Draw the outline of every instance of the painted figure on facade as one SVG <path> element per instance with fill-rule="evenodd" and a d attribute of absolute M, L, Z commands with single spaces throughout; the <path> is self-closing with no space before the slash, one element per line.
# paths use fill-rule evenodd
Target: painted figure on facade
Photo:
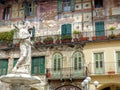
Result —
<path fill-rule="evenodd" d="M 15 72 L 26 72 L 27 74 L 28 71 L 26 67 L 30 67 L 31 57 L 31 43 L 32 45 L 30 38 L 31 36 L 28 30 L 29 30 L 30 26 L 31 28 L 30 22 L 26 21 L 27 22 L 23 22 L 21 26 L 20 24 L 20 27 L 16 27 L 15 25 L 15 27 L 18 31 L 19 32 L 19 36 L 18 40 L 20 41 L 20 57 L 17 62 L 12 71 Z"/>

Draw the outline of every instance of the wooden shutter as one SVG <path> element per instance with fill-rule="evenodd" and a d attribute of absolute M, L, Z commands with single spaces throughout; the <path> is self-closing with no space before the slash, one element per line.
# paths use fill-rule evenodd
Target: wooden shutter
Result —
<path fill-rule="evenodd" d="M 71 11 L 74 11 L 75 9 L 75 0 L 71 0 Z"/>
<path fill-rule="evenodd" d="M 7 74 L 8 66 L 8 60 L 7 59 L 3 59 L 1 60 L 0 61 L 0 77 L 2 75 L 6 75 Z"/>
<path fill-rule="evenodd" d="M 62 11 L 62 0 L 58 0 L 58 13 L 61 13 Z"/>
<path fill-rule="evenodd" d="M 34 41 L 35 29 L 35 27 L 33 27 L 32 30 L 31 34 L 32 34 L 31 40 Z"/>
<path fill-rule="evenodd" d="M 62 25 L 62 32 L 61 30 L 62 34 L 63 35 L 71 35 L 71 24 L 66 24 Z"/>
<path fill-rule="evenodd" d="M 18 60 L 18 58 L 14 58 L 14 61 L 13 66 L 15 66 Z"/>
<path fill-rule="evenodd" d="M 31 71 L 32 69 L 32 74 L 45 74 L 45 57 L 33 57 L 32 60 L 32 68 Z"/>
<path fill-rule="evenodd" d="M 45 59 L 46 58 L 42 57 L 40 59 L 40 74 L 45 74 Z"/>
<path fill-rule="evenodd" d="M 96 36 L 101 36 L 105 35 L 104 28 L 104 22 L 96 22 L 95 24 Z"/>
<path fill-rule="evenodd" d="M 63 25 L 62 26 L 62 35 L 66 35 L 66 24 L 65 24 Z"/>
<path fill-rule="evenodd" d="M 66 27 L 66 34 L 71 35 L 71 24 L 67 24 Z"/>
<path fill-rule="evenodd" d="M 24 16 L 28 16 L 29 13 L 28 12 L 29 9 L 27 8 L 29 8 L 27 0 L 24 0 L 24 4 L 23 2 L 24 8 Z"/>

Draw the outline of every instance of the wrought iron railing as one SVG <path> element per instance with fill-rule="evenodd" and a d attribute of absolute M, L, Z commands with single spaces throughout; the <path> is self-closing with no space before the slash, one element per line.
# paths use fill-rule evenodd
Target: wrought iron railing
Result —
<path fill-rule="evenodd" d="M 96 31 L 82 32 L 80 32 L 77 36 L 77 38 L 73 33 L 70 37 L 70 35 L 63 36 L 61 35 L 56 35 L 40 36 L 34 37 L 34 45 L 37 46 L 53 45 L 69 44 L 81 44 L 79 43 L 84 44 L 81 42 L 85 42 L 85 43 L 89 42 L 100 41 L 115 40 L 120 40 L 120 29 L 116 29 L 118 30 L 110 31 L 111 30 L 99 31 L 100 32 Z M 13 40 L 13 41 L 14 42 L 9 44 L 13 44 L 9 46 L 15 46 L 13 47 L 19 46 L 17 42 L 17 46 L 15 42 L 14 41 L 16 40 Z M 9 45 L 7 42 L 8 41 L 1 42 L 0 40 L 0 45 L 4 45 L 2 43 L 6 44 L 5 43 L 7 44 L 5 45 Z M 0 48 L 2 48 L 1 46 Z"/>
<path fill-rule="evenodd" d="M 80 67 L 76 69 L 77 68 L 71 67 L 61 68 L 57 69 L 53 68 L 47 68 L 46 73 L 46 77 L 49 79 L 61 79 L 74 78 L 83 78 L 87 76 L 87 68 L 83 66 L 84 67 Z"/>

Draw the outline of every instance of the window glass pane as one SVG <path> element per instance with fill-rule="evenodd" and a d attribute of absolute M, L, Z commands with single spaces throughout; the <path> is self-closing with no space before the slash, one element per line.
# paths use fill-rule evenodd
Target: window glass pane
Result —
<path fill-rule="evenodd" d="M 53 66 L 54 70 L 60 70 L 61 68 L 62 63 L 61 65 L 62 61 L 62 58 L 61 54 L 57 53 L 56 54 L 55 53 L 53 57 L 54 61 L 54 68 Z"/>
<path fill-rule="evenodd" d="M 64 12 L 69 12 L 71 9 L 70 4 L 70 0 L 64 0 L 63 2 L 63 6 Z"/>
<path fill-rule="evenodd" d="M 96 68 L 98 68 L 98 61 L 96 61 Z"/>
<path fill-rule="evenodd" d="M 100 66 L 102 69 L 103 65 L 102 61 L 100 61 L 100 62 Z"/>
<path fill-rule="evenodd" d="M 77 58 L 75 56 L 74 65 L 74 69 L 77 70 Z"/>
<path fill-rule="evenodd" d="M 73 56 L 74 60 L 73 58 L 74 62 L 74 69 L 76 70 L 80 70 L 82 66 L 82 57 L 81 52 L 76 52 Z"/>

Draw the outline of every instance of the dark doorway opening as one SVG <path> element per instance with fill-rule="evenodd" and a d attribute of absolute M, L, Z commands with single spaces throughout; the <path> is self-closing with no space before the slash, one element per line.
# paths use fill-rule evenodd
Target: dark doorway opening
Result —
<path fill-rule="evenodd" d="M 110 87 L 105 87 L 107 88 L 101 89 L 104 90 L 110 90 Z"/>

